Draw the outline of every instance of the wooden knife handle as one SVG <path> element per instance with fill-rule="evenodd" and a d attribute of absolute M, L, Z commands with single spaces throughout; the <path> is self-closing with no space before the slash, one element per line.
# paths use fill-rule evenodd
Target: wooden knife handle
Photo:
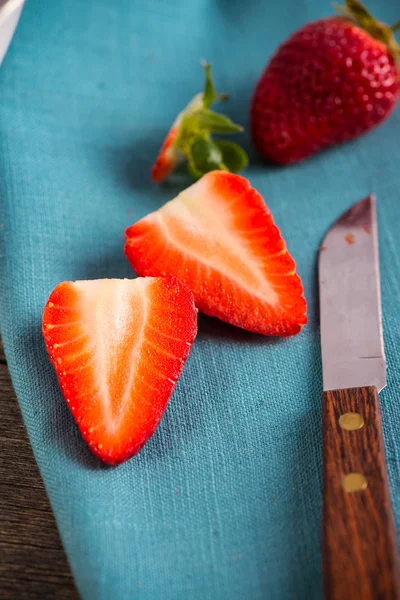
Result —
<path fill-rule="evenodd" d="M 323 396 L 323 455 L 324 460 L 323 523 L 323 567 L 325 600 L 400 600 L 400 582 L 396 534 L 389 489 L 380 411 L 377 389 L 372 386 L 325 392 Z"/>

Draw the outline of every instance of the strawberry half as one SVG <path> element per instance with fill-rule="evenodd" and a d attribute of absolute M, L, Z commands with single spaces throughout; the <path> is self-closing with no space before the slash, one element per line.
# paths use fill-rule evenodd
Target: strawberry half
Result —
<path fill-rule="evenodd" d="M 173 277 L 126 280 L 110 279 L 59 283 L 50 296 L 43 313 L 43 333 L 48 353 L 56 371 L 64 396 L 84 438 L 95 455 L 107 464 L 119 464 L 136 454 L 153 434 L 166 408 L 170 396 L 181 373 L 197 331 L 197 316 L 191 291 Z"/>
<path fill-rule="evenodd" d="M 273 219 L 261 196 L 245 178 L 222 171 L 215 171 L 205 175 L 202 179 L 185 190 L 159 210 L 150 214 L 128 229 L 125 253 L 133 268 L 138 274 L 155 276 L 173 274 L 190 287 L 194 295 L 197 307 L 203 312 L 245 329 L 263 334 L 288 336 L 298 333 L 306 322 L 306 306 L 301 281 L 295 270 L 295 264 Z"/>

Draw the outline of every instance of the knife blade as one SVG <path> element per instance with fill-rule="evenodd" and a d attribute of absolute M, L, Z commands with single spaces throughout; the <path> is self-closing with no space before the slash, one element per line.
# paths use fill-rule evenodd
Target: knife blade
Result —
<path fill-rule="evenodd" d="M 319 271 L 321 346 L 323 373 L 323 545 L 323 563 L 325 596 L 327 600 L 387 600 L 400 599 L 400 580 L 396 536 L 386 465 L 378 392 L 386 385 L 386 364 L 383 343 L 376 206 L 375 197 L 371 195 L 354 205 L 337 220 L 328 232 L 320 248 Z"/>
<path fill-rule="evenodd" d="M 319 269 L 321 340 L 324 390 L 343 389 L 368 385 L 375 385 L 379 392 L 386 384 L 386 365 L 383 342 L 381 311 L 376 205 L 374 196 L 371 195 L 353 206 L 338 219 L 327 234 L 320 249 Z"/>

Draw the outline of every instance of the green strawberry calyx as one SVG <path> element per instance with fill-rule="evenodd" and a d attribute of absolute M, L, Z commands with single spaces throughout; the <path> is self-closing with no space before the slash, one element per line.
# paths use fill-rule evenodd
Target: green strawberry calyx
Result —
<path fill-rule="evenodd" d="M 395 37 L 395 32 L 400 29 L 400 20 L 391 26 L 377 20 L 359 0 L 344 0 L 344 6 L 335 4 L 336 10 L 345 18 L 350 20 L 369 33 L 375 39 L 385 44 L 390 52 L 394 57 L 400 78 L 400 46 Z"/>
<path fill-rule="evenodd" d="M 175 148 L 182 158 L 187 160 L 188 169 L 191 175 L 197 179 L 203 176 L 206 172 L 214 170 L 223 170 L 235 173 L 245 168 L 248 164 L 248 158 L 246 153 L 239 144 L 229 140 L 215 139 L 212 134 L 231 134 L 242 132 L 243 128 L 224 115 L 210 109 L 213 104 L 220 101 L 225 101 L 229 98 L 225 93 L 216 93 L 211 73 L 211 65 L 203 61 L 202 65 L 205 73 L 205 83 L 203 92 L 195 96 L 189 104 L 179 116 L 177 137 L 174 143 Z"/>

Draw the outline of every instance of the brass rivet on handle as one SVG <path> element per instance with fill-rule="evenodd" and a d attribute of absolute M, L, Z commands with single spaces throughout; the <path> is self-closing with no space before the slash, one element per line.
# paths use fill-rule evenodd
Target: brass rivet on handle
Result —
<path fill-rule="evenodd" d="M 366 477 L 360 473 L 355 472 L 347 474 L 343 477 L 341 482 L 343 489 L 349 493 L 366 490 L 368 483 Z"/>
<path fill-rule="evenodd" d="M 340 416 L 339 420 L 339 424 L 341 428 L 349 431 L 352 431 L 360 429 L 364 426 L 364 420 L 363 416 L 356 412 L 347 412 Z"/>

